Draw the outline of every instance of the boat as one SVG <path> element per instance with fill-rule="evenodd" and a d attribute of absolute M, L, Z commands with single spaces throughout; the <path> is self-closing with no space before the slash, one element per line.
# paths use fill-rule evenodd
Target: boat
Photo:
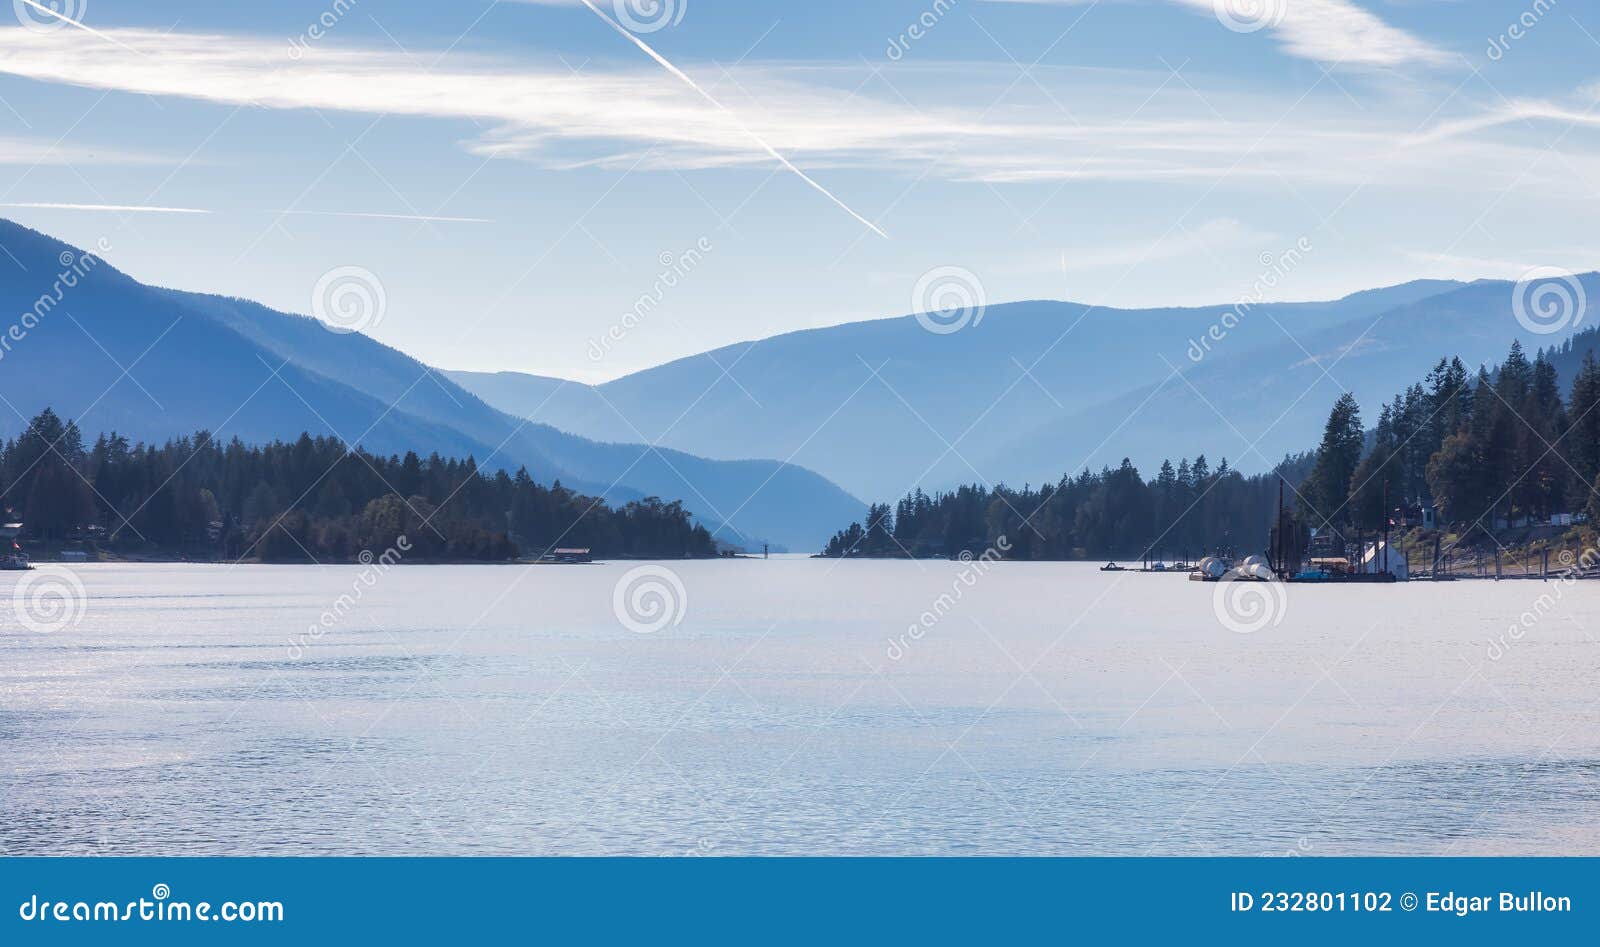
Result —
<path fill-rule="evenodd" d="M 1190 579 L 1196 581 L 1219 581 L 1232 567 L 1230 561 L 1220 556 L 1205 556 L 1200 561 L 1189 575 Z"/>
<path fill-rule="evenodd" d="M 1100 571 L 1105 572 L 1114 572 L 1127 571 L 1125 567 L 1119 565 L 1114 562 L 1109 562 L 1100 568 Z"/>
<path fill-rule="evenodd" d="M 1266 556 L 1253 553 L 1225 572 L 1222 579 L 1232 581 L 1274 581 L 1278 578 Z"/>

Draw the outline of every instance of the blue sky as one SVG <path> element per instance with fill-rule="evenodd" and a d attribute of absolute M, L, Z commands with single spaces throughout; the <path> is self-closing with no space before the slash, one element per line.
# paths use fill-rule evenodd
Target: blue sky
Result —
<path fill-rule="evenodd" d="M 775 3 L 674 0 L 506 2 L 412 3 L 369 0 L 251 4 L 53 0 L 67 25 L 18 0 L 0 31 L 0 213 L 85 247 L 108 239 L 111 261 L 146 282 L 252 298 L 305 313 L 324 273 L 357 266 L 381 282 L 385 305 L 370 334 L 440 367 L 534 372 L 598 381 L 737 340 L 914 310 L 924 273 L 959 266 L 988 302 L 1055 297 L 1115 307 L 1236 301 L 1262 273 L 1263 260 L 1303 241 L 1314 249 L 1277 287 L 1281 299 L 1321 298 L 1423 276 L 1515 278 L 1533 265 L 1592 270 L 1600 260 L 1593 224 L 1600 187 L 1600 10 L 1577 3 L 1321 0 L 1127 0 Z M 594 344 L 646 295 L 652 305 L 597 359 Z"/>

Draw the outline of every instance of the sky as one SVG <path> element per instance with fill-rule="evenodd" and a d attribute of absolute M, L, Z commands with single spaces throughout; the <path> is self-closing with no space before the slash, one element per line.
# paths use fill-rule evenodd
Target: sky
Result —
<path fill-rule="evenodd" d="M 0 214 L 81 246 L 109 245 L 108 260 L 145 283 L 252 298 L 283 310 L 338 318 L 354 280 L 360 330 L 440 368 L 523 371 L 598 382 L 736 341 L 943 306 L 951 299 L 1065 299 L 1111 307 L 1230 304 L 1251 290 L 1270 255 L 1311 247 L 1275 290 L 1280 299 L 1321 299 L 1421 277 L 1514 279 L 1536 265 L 1588 271 L 1600 265 L 1595 216 L 1600 189 L 1600 8 L 1570 0 L 954 0 L 769 3 L 756 0 L 466 0 L 450 4 L 369 0 L 248 4 L 154 0 L 16 0 L 0 25 Z"/>

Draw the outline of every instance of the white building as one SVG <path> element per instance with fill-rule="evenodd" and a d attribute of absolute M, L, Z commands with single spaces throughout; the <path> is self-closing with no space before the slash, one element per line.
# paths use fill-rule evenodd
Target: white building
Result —
<path fill-rule="evenodd" d="M 1383 552 L 1386 544 L 1380 540 L 1365 545 L 1357 571 L 1363 573 L 1375 574 L 1383 572 L 1385 568 Z M 1397 580 L 1404 581 L 1408 580 L 1408 565 L 1404 552 L 1391 546 L 1388 550 L 1387 571 L 1394 575 Z"/>

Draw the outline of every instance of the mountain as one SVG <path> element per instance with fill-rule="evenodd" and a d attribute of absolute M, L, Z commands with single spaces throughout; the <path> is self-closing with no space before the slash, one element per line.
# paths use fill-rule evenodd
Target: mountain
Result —
<path fill-rule="evenodd" d="M 1257 471 L 1315 442 L 1331 402 L 1348 387 L 1375 418 L 1380 403 L 1423 376 L 1440 355 L 1458 355 L 1470 364 L 1502 358 L 1513 337 L 1531 348 L 1561 340 L 1524 329 L 1513 316 L 1511 282 L 1421 280 L 1320 302 L 1230 306 L 1128 310 L 1046 300 L 994 305 L 957 332 L 932 334 L 912 316 L 808 330 L 721 348 L 594 386 L 532 376 L 451 372 L 450 377 L 504 410 L 598 437 L 641 436 L 709 457 L 775 456 L 818 470 L 860 497 L 895 497 L 912 487 L 940 488 L 963 482 L 1037 482 L 1130 458 L 1150 472 L 1164 459 L 1205 453 Z M 1593 276 L 1584 278 L 1590 298 L 1597 298 Z"/>
<path fill-rule="evenodd" d="M 1083 410 L 1063 413 L 998 447 L 993 455 L 1032 469 L 1047 466 L 1059 457 L 1050 444 L 1106 444 L 1095 460 L 1107 463 L 1113 453 L 1144 460 L 1206 450 L 1214 463 L 1220 453 L 1243 470 L 1264 470 L 1288 453 L 1315 445 L 1332 402 L 1348 389 L 1356 396 L 1368 427 L 1375 423 L 1382 405 L 1425 376 L 1440 357 L 1460 356 L 1470 369 L 1503 359 L 1513 339 L 1521 342 L 1530 354 L 1538 348 L 1562 346 L 1562 335 L 1534 333 L 1523 327 L 1512 314 L 1513 283 L 1483 280 L 1328 328 L 1286 335 L 1243 353 L 1219 353 L 1151 385 L 1137 386 Z M 1600 292 L 1600 273 L 1580 277 L 1587 296 Z"/>
<path fill-rule="evenodd" d="M 547 407 L 554 398 L 567 389 L 572 389 L 573 394 L 585 391 L 598 407 L 603 404 L 590 385 L 554 377 L 509 371 L 490 373 L 442 370 L 443 374 L 495 407 L 520 418 L 535 418 L 544 416 Z"/>
<path fill-rule="evenodd" d="M 8 221 L 0 221 L 0 312 L 24 314 L 0 346 L 0 433 L 18 434 L 32 415 L 48 405 L 89 431 L 114 430 L 136 439 L 157 440 L 206 429 L 218 437 L 264 442 L 301 433 L 330 434 L 384 455 L 408 451 L 475 457 L 481 467 L 511 469 L 526 465 L 533 477 L 622 502 L 648 495 L 680 500 L 722 538 L 816 549 L 833 522 L 862 515 L 864 504 L 812 471 L 772 460 L 718 461 L 639 443 L 636 436 L 595 441 L 498 411 L 422 362 L 357 333 L 334 333 L 312 318 L 278 312 L 252 302 L 147 286 L 66 244 Z"/>

